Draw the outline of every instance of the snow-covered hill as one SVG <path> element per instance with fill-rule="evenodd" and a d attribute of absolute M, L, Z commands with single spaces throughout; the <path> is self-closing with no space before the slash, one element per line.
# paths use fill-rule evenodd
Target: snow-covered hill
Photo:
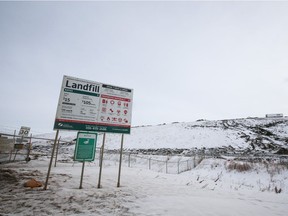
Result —
<path fill-rule="evenodd" d="M 228 120 L 208 121 L 204 120 L 187 123 L 179 123 L 165 124 L 154 126 L 141 126 L 132 128 L 131 135 L 125 135 L 124 149 L 150 149 L 169 148 L 174 149 L 213 148 L 225 148 L 229 147 L 231 149 L 247 151 L 255 150 L 275 153 L 288 147 L 288 118 L 250 118 L 248 119 L 238 119 Z M 108 134 L 106 137 L 106 148 L 113 149 L 119 149 L 121 139 L 120 135 Z M 101 145 L 101 134 L 97 144 Z"/>
<path fill-rule="evenodd" d="M 244 153 L 259 152 L 269 153 L 288 154 L 288 117 L 282 118 L 257 118 L 237 119 L 212 121 L 206 120 L 199 120 L 195 122 L 177 122 L 166 124 L 132 127 L 130 135 L 125 135 L 124 142 L 124 149 L 131 150 L 143 149 L 153 151 L 161 149 L 178 149 L 180 153 L 189 150 L 196 150 L 215 151 L 215 149 L 224 152 L 240 152 Z M 117 134 L 106 134 L 105 149 L 120 149 L 121 139 L 121 135 Z M 59 135 L 62 141 L 71 141 L 76 138 L 76 132 L 60 131 Z M 54 139 L 55 133 L 39 134 L 38 137 Z M 103 134 L 99 133 L 97 144 L 99 148 L 102 144 Z"/>

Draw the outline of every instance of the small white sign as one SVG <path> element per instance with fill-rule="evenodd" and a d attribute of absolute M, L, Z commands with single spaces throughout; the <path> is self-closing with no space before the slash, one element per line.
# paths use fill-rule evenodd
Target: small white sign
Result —
<path fill-rule="evenodd" d="M 28 136 L 30 131 L 30 127 L 21 126 L 20 130 L 18 135 L 21 136 L 26 136 L 27 137 Z"/>

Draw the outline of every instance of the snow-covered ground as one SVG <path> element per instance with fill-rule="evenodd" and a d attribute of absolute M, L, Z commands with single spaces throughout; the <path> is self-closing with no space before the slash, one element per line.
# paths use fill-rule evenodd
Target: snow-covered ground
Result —
<path fill-rule="evenodd" d="M 40 188 L 31 189 L 23 187 L 23 183 L 30 178 L 45 182 L 48 165 L 47 157 L 27 163 L 23 162 L 1 165 L 1 176 L 0 215 L 7 215 L 128 215 L 172 215 L 188 215 L 264 215 L 287 215 L 288 205 L 288 174 L 287 169 L 278 169 L 274 172 L 269 171 L 260 164 L 255 164 L 251 170 L 244 172 L 226 169 L 228 161 L 221 159 L 205 159 L 193 170 L 180 174 L 164 174 L 145 169 L 122 167 L 121 187 L 117 188 L 118 165 L 106 163 L 103 169 L 100 189 L 97 188 L 98 182 L 99 167 L 97 163 L 86 163 L 83 182 L 83 189 L 79 189 L 82 163 L 58 163 L 57 167 L 53 167 L 47 190 Z M 282 189 L 281 193 L 274 193 L 275 187 Z"/>
<path fill-rule="evenodd" d="M 124 216 L 137 215 L 150 216 L 163 215 L 167 216 L 206 215 L 246 215 L 287 215 L 288 207 L 288 169 L 287 160 L 280 162 L 280 157 L 249 161 L 234 160 L 234 156 L 224 155 L 217 158 L 197 158 L 197 162 L 190 157 L 182 154 L 172 155 L 158 155 L 136 154 L 129 163 L 127 153 L 123 158 L 121 181 L 121 187 L 116 188 L 118 175 L 119 155 L 116 151 L 104 152 L 104 166 L 102 171 L 101 188 L 97 188 L 99 175 L 99 151 L 96 152 L 96 160 L 90 163 L 86 163 L 83 182 L 83 189 L 79 189 L 82 164 L 78 162 L 73 163 L 74 144 L 64 144 L 60 145 L 57 167 L 52 167 L 47 190 L 42 187 L 30 189 L 22 185 L 32 177 L 44 184 L 46 179 L 53 141 L 39 140 L 34 139 L 32 143 L 31 161 L 27 163 L 23 161 L 11 163 L 0 163 L 0 215 L 119 215 Z M 150 149 L 165 148 L 178 149 L 231 147 L 236 149 L 257 148 L 269 153 L 280 147 L 287 148 L 288 122 L 287 118 L 277 119 L 266 119 L 246 119 L 166 124 L 155 126 L 143 126 L 133 128 L 131 135 L 125 135 L 124 146 L 125 150 L 134 149 Z M 121 139 L 120 135 L 106 134 L 105 149 L 119 150 Z M 61 141 L 71 141 L 76 137 L 76 132 L 66 132 L 60 131 Z M 182 170 L 178 175 L 177 166 L 178 161 L 183 161 L 185 166 L 189 167 L 188 171 Z M 171 162 L 172 166 L 167 168 L 162 162 L 149 162 L 149 158 L 154 161 L 159 160 Z M 53 139 L 56 134 L 43 134 L 37 136 Z M 103 135 L 99 134 L 97 147 L 101 147 Z M 1 155 L 2 159 L 7 156 Z"/>

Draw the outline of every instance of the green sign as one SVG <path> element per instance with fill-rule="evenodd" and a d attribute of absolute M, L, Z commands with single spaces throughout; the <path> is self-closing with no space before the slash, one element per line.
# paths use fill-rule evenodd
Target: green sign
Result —
<path fill-rule="evenodd" d="M 77 136 L 77 140 L 75 148 L 74 156 L 74 160 L 77 161 L 93 161 L 95 158 L 96 143 L 97 139 L 97 134 L 95 133 L 82 132 L 78 132 Z"/>

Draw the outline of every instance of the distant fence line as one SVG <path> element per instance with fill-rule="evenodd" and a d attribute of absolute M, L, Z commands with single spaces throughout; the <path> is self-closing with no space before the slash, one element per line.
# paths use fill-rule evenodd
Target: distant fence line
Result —
<path fill-rule="evenodd" d="M 194 168 L 203 160 L 203 156 L 198 156 L 188 157 L 177 155 L 173 156 L 155 155 L 146 155 L 128 152 L 124 152 L 122 156 L 122 162 L 123 166 L 148 169 L 154 171 L 172 174 L 178 174 L 190 170 Z M 103 163 L 107 162 L 109 165 L 113 160 L 115 163 L 119 161 L 119 151 L 112 151 L 108 149 L 104 149 L 104 154 Z M 101 147 L 97 147 L 95 157 L 96 163 L 101 163 L 96 160 L 100 160 L 101 151 L 102 151 Z"/>
<path fill-rule="evenodd" d="M 194 168 L 200 163 L 203 158 L 195 157 L 197 156 L 191 157 L 184 157 L 184 159 L 180 156 L 162 156 L 150 155 L 148 156 L 130 153 L 124 155 L 124 161 L 126 161 L 128 167 L 147 168 L 154 171 L 166 173 L 177 174 L 190 170 Z M 164 159 L 158 159 L 152 157 L 160 157 Z"/>
<path fill-rule="evenodd" d="M 135 152 L 135 150 L 132 151 L 126 150 L 123 155 L 123 165 L 131 167 L 143 168 L 159 172 L 174 174 L 178 174 L 192 169 L 196 167 L 204 158 L 218 158 L 220 154 L 205 154 L 205 152 L 196 152 L 192 155 L 188 156 L 182 155 L 161 155 L 143 154 Z M 23 149 L 16 149 L 14 148 L 9 151 L 1 151 L 1 146 L 3 147 L 0 142 L 0 163 L 6 162 L 23 161 L 28 161 L 30 160 L 29 156 L 45 156 L 50 157 L 50 151 L 55 139 L 46 138 L 37 136 L 32 136 L 25 137 L 14 134 L 12 135 L 10 134 L 0 133 L 0 138 L 7 139 L 12 137 L 13 141 L 11 145 L 17 144 L 17 137 L 27 142 L 23 142 Z M 35 143 L 35 140 L 42 140 L 50 142 L 51 145 L 46 146 L 47 153 L 36 152 L 38 153 L 32 152 L 33 148 L 32 143 Z M 104 149 L 104 161 L 112 161 L 117 162 L 119 158 L 119 150 L 114 150 Z M 281 162 L 288 163 L 288 155 L 267 155 L 265 156 L 261 155 L 258 159 L 267 159 L 267 160 L 275 158 Z M 221 156 L 233 156 L 239 160 L 243 160 L 255 162 L 258 156 L 248 155 L 223 155 Z M 64 147 L 58 144 L 69 144 L 74 142 L 61 140 L 61 136 L 57 141 L 57 147 L 56 151 Z M 96 164 L 99 157 L 102 148 L 97 147 L 96 154 Z M 73 157 L 71 157 L 65 162 L 73 162 Z M 57 153 L 55 161 L 57 160 Z"/>

